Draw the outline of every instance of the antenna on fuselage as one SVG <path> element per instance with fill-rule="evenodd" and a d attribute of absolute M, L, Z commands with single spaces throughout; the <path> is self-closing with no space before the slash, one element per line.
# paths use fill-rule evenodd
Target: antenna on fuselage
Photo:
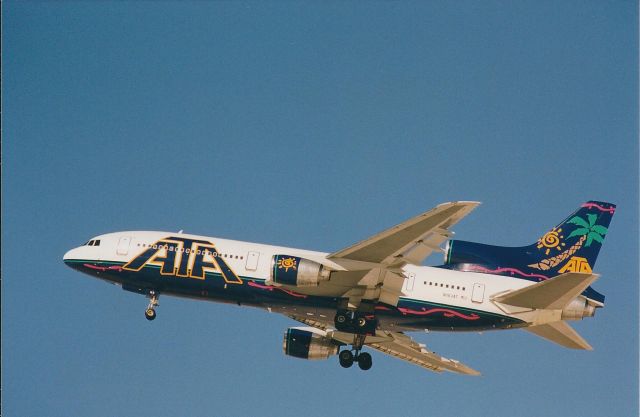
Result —
<path fill-rule="evenodd" d="M 183 233 L 183 229 L 182 229 L 178 231 L 178 234 L 182 234 Z"/>

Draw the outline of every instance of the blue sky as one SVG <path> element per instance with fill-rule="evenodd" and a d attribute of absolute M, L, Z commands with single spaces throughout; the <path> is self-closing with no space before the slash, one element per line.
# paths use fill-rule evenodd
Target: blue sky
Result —
<path fill-rule="evenodd" d="M 638 9 L 636 2 L 567 1 L 345 2 L 8 2 L 3 2 L 2 315 L 2 411 L 5 416 L 133 415 L 150 416 L 273 416 L 316 415 L 563 416 L 636 415 L 638 404 Z M 164 297 L 154 323 L 144 320 L 145 298 L 74 272 L 61 262 L 65 251 L 100 233 L 128 229 L 172 230 L 327 251 L 337 250 L 448 200 L 480 200 L 484 204 L 456 227 L 457 238 L 501 245 L 529 244 L 589 198 L 619 204 L 595 270 L 602 275 L 594 288 L 607 295 L 607 306 L 592 319 L 572 324 L 596 349 L 592 352 L 569 351 L 522 331 L 415 334 L 429 348 L 484 372 L 481 378 L 434 374 L 375 352 L 372 371 L 339 368 L 336 360 L 309 363 L 282 355 L 282 333 L 295 322 L 256 309 Z M 426 264 L 441 262 L 435 255 Z"/>

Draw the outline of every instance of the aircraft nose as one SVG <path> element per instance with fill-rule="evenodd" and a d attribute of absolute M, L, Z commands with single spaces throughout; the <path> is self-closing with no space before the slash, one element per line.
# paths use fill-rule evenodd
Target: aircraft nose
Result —
<path fill-rule="evenodd" d="M 63 261 L 66 263 L 70 260 L 74 259 L 78 259 L 77 255 L 78 251 L 78 248 L 73 248 L 65 253 L 63 257 Z"/>

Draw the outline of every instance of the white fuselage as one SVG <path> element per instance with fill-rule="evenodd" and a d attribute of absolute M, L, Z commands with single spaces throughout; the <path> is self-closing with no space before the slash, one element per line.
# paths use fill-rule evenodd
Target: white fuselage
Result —
<path fill-rule="evenodd" d="M 285 254 L 307 259 L 333 267 L 339 271 L 342 267 L 327 260 L 328 253 L 195 235 L 164 232 L 132 231 L 100 235 L 93 238 L 92 242 L 99 241 L 99 245 L 89 246 L 85 245 L 71 250 L 64 255 L 66 263 L 77 262 L 90 269 L 82 272 L 92 273 L 99 278 L 123 284 L 109 268 L 117 269 L 119 265 L 124 265 L 150 248 L 160 240 L 172 236 L 188 239 L 211 242 L 224 261 L 242 280 L 263 287 L 269 279 L 273 255 Z M 493 296 L 535 284 L 530 281 L 504 276 L 472 272 L 462 272 L 438 267 L 407 265 L 402 268 L 405 278 L 397 308 L 406 318 L 413 317 L 418 319 L 434 310 L 433 305 L 443 306 L 444 316 L 451 319 L 477 316 L 468 312 L 483 312 L 498 317 L 514 319 L 514 326 L 519 327 L 535 321 L 539 314 L 535 311 L 506 312 L 491 300 Z M 290 309 L 305 308 L 311 314 L 326 308 L 326 303 L 321 307 L 291 307 L 288 311 L 286 300 L 265 301 L 260 305 L 286 314 Z M 191 251 L 182 247 L 176 257 L 176 266 L 182 257 L 194 256 L 198 248 L 194 246 Z M 194 277 L 166 277 L 173 282 L 193 283 Z M 455 323 L 450 326 L 435 326 L 438 330 L 449 327 L 453 330 L 471 330 L 475 328 L 465 323 L 464 329 L 455 329 Z M 307 295 L 327 296 L 319 286 L 316 293 L 307 291 Z M 203 298 L 213 298 L 211 290 L 203 291 Z M 329 280 L 333 292 L 341 284 Z M 392 327 L 398 324 L 393 320 L 382 320 L 382 323 L 389 323 Z M 513 327 L 510 325 L 501 326 L 499 320 L 490 327 Z M 166 293 L 176 295 L 187 295 L 168 289 Z M 419 309 L 415 307 L 421 303 L 431 307 Z M 219 290 L 223 292 L 234 285 L 225 285 Z M 298 297 L 292 297 L 292 304 L 298 304 Z M 152 259 L 147 266 L 154 264 Z M 294 289 L 288 293 L 296 294 Z M 487 328 L 486 322 L 482 327 Z"/>

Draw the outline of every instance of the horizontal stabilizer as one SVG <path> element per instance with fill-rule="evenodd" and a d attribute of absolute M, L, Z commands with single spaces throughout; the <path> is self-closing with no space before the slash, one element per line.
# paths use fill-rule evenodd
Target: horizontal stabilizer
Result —
<path fill-rule="evenodd" d="M 573 349 L 589 350 L 593 349 L 586 340 L 585 340 L 571 327 L 565 321 L 560 321 L 526 328 L 524 329 L 552 342 L 556 343 L 562 346 Z"/>
<path fill-rule="evenodd" d="M 598 278 L 598 275 L 585 273 L 566 273 L 533 285 L 498 296 L 493 300 L 501 303 L 516 306 L 534 309 L 561 309 L 578 296 L 592 283 Z"/>

